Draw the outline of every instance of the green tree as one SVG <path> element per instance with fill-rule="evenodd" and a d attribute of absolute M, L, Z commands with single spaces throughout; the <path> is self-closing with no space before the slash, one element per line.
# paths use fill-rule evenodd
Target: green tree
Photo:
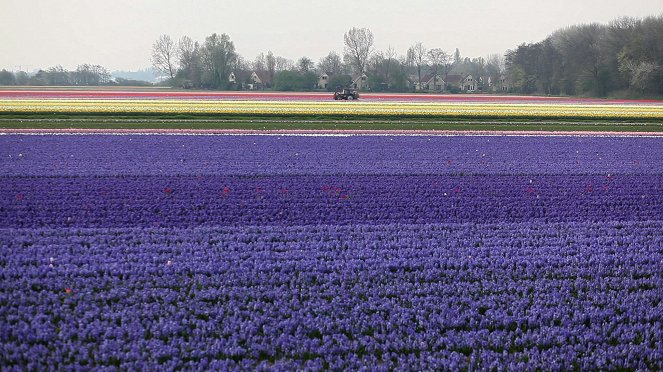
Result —
<path fill-rule="evenodd" d="M 328 55 L 320 60 L 318 64 L 318 68 L 321 73 L 327 73 L 331 75 L 331 76 L 340 74 L 344 72 L 344 67 L 340 55 L 333 51 L 331 51 Z"/>
<path fill-rule="evenodd" d="M 234 44 L 230 39 L 228 35 L 224 34 L 219 35 L 215 33 L 207 37 L 201 51 L 201 57 L 204 70 L 202 82 L 205 87 L 216 89 L 223 89 L 227 88 L 229 84 L 228 79 L 232 67 L 237 60 L 238 56 L 235 50 Z"/>
<path fill-rule="evenodd" d="M 329 91 L 333 91 L 337 89 L 338 88 L 343 88 L 347 87 L 351 84 L 352 80 L 352 76 L 348 74 L 335 74 L 337 75 L 333 75 L 329 78 L 328 89 Z"/>
<path fill-rule="evenodd" d="M 187 88 L 201 87 L 202 70 L 201 51 L 198 42 L 194 42 L 189 36 L 184 36 L 179 40 L 178 45 L 179 69 L 176 76 L 176 80 L 180 86 Z"/>
<path fill-rule="evenodd" d="M 418 42 L 410 47 L 407 52 L 407 57 L 409 64 L 415 66 L 417 72 L 418 82 L 419 89 L 421 89 L 422 80 L 421 82 L 422 70 L 427 62 L 427 50 L 421 42 Z"/>
<path fill-rule="evenodd" d="M 446 52 L 439 48 L 435 48 L 428 51 L 427 55 L 429 63 L 429 70 L 432 75 L 433 73 L 434 84 L 433 89 L 437 89 L 436 88 L 438 84 L 437 77 L 441 72 L 444 72 L 444 68 L 448 65 L 451 58 Z"/>
<path fill-rule="evenodd" d="M 268 76 L 269 81 L 272 82 L 274 81 L 274 77 L 276 69 L 276 59 L 274 55 L 271 50 L 270 50 L 266 56 L 265 59 L 266 68 Z"/>
<path fill-rule="evenodd" d="M 317 75 L 313 72 L 303 72 L 287 70 L 276 72 L 273 85 L 275 90 L 284 91 L 304 91 L 313 89 L 317 81 Z"/>
<path fill-rule="evenodd" d="M 302 57 L 298 60 L 297 64 L 299 71 L 304 73 L 313 70 L 315 66 L 314 67 L 314 62 L 309 58 L 305 56 L 303 57 Z"/>
<path fill-rule="evenodd" d="M 48 85 L 65 86 L 71 84 L 70 73 L 65 69 L 59 65 L 58 66 L 52 67 L 47 70 L 45 74 L 45 77 Z"/>
<path fill-rule="evenodd" d="M 0 85 L 15 85 L 16 83 L 16 79 L 13 73 L 4 69 L 0 72 Z"/>

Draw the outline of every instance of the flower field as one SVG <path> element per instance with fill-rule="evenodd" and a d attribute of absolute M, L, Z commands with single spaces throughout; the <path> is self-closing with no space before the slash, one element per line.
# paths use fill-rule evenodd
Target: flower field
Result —
<path fill-rule="evenodd" d="M 237 115 L 277 117 L 290 116 L 348 116 L 353 117 L 476 118 L 545 118 L 604 119 L 663 120 L 663 106 L 641 105 L 586 105 L 570 104 L 566 105 L 552 104 L 448 103 L 394 102 L 296 102 L 264 101 L 150 100 L 0 100 L 0 113 L 23 114 L 172 114 Z"/>
<path fill-rule="evenodd" d="M 652 121 L 663 120 L 663 104 L 659 101 L 639 101 L 510 96 L 474 95 L 365 94 L 358 102 L 333 102 L 330 94 L 318 93 L 262 93 L 240 92 L 146 92 L 134 91 L 124 92 L 102 91 L 26 91 L 0 91 L 0 114 L 26 115 L 30 114 L 77 114 L 100 115 L 127 114 L 168 115 L 172 114 L 225 116 L 276 117 L 314 117 L 431 118 L 540 119 L 617 120 Z"/>
<path fill-rule="evenodd" d="M 104 89 L 100 87 L 91 90 L 86 88 L 78 89 L 68 87 L 64 89 L 24 89 L 18 90 L 0 89 L 0 99 L 82 99 L 115 100 L 119 99 L 140 100 L 212 100 L 221 101 L 228 100 L 251 101 L 306 101 L 310 102 L 331 101 L 333 96 L 333 92 L 281 92 L 259 91 L 181 91 L 169 89 L 136 89 L 124 90 Z M 384 101 L 417 102 L 434 102 L 447 103 L 460 102 L 491 103 L 535 103 L 564 104 L 653 105 L 661 105 L 661 100 L 637 100 L 544 96 L 531 96 L 484 94 L 430 94 L 398 93 L 378 93 L 362 92 L 361 101 L 378 102 Z"/>
<path fill-rule="evenodd" d="M 661 370 L 663 364 L 663 138 L 616 136 L 416 136 L 135 135 L 5 135 L 0 137 L 0 364 L 3 370 L 116 368 L 125 369 L 281 370 L 500 369 Z"/>

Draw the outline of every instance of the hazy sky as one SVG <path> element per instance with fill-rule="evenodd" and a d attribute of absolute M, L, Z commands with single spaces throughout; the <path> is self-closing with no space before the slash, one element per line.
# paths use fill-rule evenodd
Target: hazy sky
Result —
<path fill-rule="evenodd" d="M 111 70 L 135 70 L 150 66 L 151 45 L 162 34 L 167 34 L 176 40 L 185 34 L 200 41 L 212 33 L 227 33 L 234 42 L 238 52 L 251 61 L 259 53 L 271 50 L 276 54 L 295 60 L 305 55 L 317 62 L 331 50 L 343 52 L 343 34 L 352 27 L 367 27 L 375 34 L 375 48 L 383 50 L 391 45 L 400 54 L 404 54 L 409 46 L 421 40 L 427 48 L 439 47 L 449 52 L 459 47 L 462 56 L 475 57 L 504 52 L 524 42 L 538 42 L 555 30 L 568 25 L 595 22 L 606 23 L 620 16 L 644 17 L 663 14 L 663 1 L 659 0 L 357 0 L 350 1 L 288 0 L 275 1 L 255 0 L 0 0 L 0 69 L 17 70 L 20 65 L 24 71 L 29 64 L 32 69 L 45 68 L 59 64 L 71 70 L 81 63 L 100 64 Z"/>

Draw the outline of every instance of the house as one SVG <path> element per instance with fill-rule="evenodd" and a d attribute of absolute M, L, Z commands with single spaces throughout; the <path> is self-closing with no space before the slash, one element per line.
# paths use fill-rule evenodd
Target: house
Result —
<path fill-rule="evenodd" d="M 429 90 L 437 91 L 441 91 L 445 89 L 446 84 L 441 75 L 437 74 L 431 74 L 430 76 L 426 75 L 427 81 L 426 79 L 426 84 Z"/>
<path fill-rule="evenodd" d="M 512 87 L 511 83 L 507 77 L 503 74 L 501 74 L 496 82 L 495 86 L 494 84 L 495 91 L 502 92 L 506 92 L 510 91 Z"/>
<path fill-rule="evenodd" d="M 449 90 L 450 87 L 460 89 L 461 85 L 462 85 L 463 77 L 462 75 L 450 74 L 448 75 L 447 75 L 445 80 L 446 90 Z"/>
<path fill-rule="evenodd" d="M 271 84 L 270 83 L 267 74 L 260 72 L 252 71 L 248 84 L 248 90 L 256 90 L 263 89 Z"/>
<path fill-rule="evenodd" d="M 438 74 L 429 74 L 422 76 L 420 86 L 418 79 L 418 75 L 410 76 L 408 80 L 415 91 L 427 91 L 432 90 L 437 91 L 441 91 L 445 89 L 445 82 L 442 76 Z"/>
<path fill-rule="evenodd" d="M 231 71 L 228 77 L 229 82 L 234 89 L 246 89 L 246 82 L 251 74 L 247 71 L 243 70 L 237 70 L 235 71 Z"/>
<path fill-rule="evenodd" d="M 419 89 L 418 76 L 416 75 L 411 75 L 407 77 L 407 85 L 410 87 L 412 87 L 412 90 L 417 91 L 421 89 Z"/>
<path fill-rule="evenodd" d="M 357 75 L 353 76 L 352 82 L 351 84 L 351 88 L 359 90 L 369 89 L 368 84 L 367 82 L 368 78 L 366 74 L 360 74 L 362 75 Z"/>
<path fill-rule="evenodd" d="M 328 88 L 329 80 L 329 74 L 323 72 L 323 73 L 318 76 L 317 88 L 320 89 L 326 89 Z"/>
<path fill-rule="evenodd" d="M 460 89 L 465 92 L 473 92 L 477 90 L 478 88 L 478 81 L 470 74 L 466 75 L 465 75 L 461 82 Z"/>
<path fill-rule="evenodd" d="M 263 89 L 268 86 L 270 83 L 265 74 L 258 72 L 254 71 L 236 70 L 238 71 L 233 71 L 229 74 L 228 81 L 237 88 L 239 89 L 256 90 Z"/>

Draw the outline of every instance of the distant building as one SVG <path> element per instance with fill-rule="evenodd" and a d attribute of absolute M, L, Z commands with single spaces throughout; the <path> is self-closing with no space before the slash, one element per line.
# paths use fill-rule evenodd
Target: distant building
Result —
<path fill-rule="evenodd" d="M 462 82 L 460 87 L 461 91 L 468 92 L 473 92 L 477 90 L 478 88 L 478 81 L 471 74 L 467 74 L 462 80 Z"/>
<path fill-rule="evenodd" d="M 269 83 L 266 74 L 254 71 L 252 71 L 249 82 L 247 88 L 250 90 L 258 90 L 263 89 L 267 87 Z"/>
<path fill-rule="evenodd" d="M 444 90 L 445 86 L 445 82 L 442 76 L 438 74 L 436 75 L 429 74 L 422 76 L 420 85 L 418 75 L 413 75 L 408 78 L 410 85 L 414 91 L 440 91 Z"/>
<path fill-rule="evenodd" d="M 511 90 L 512 89 L 512 85 L 509 79 L 503 74 L 501 74 L 498 79 L 495 85 L 496 91 L 503 92 L 507 92 Z"/>
<path fill-rule="evenodd" d="M 228 81 L 238 89 L 247 90 L 258 90 L 266 88 L 270 83 L 265 74 L 259 72 L 253 71 L 238 70 L 230 73 L 228 79 Z"/>
<path fill-rule="evenodd" d="M 351 88 L 359 90 L 364 90 L 369 88 L 368 85 L 368 78 L 366 74 L 361 74 L 363 75 L 357 75 L 353 76 L 351 87 Z"/>
<path fill-rule="evenodd" d="M 446 86 L 446 90 L 448 90 L 453 87 L 454 88 L 460 89 L 462 84 L 463 79 L 463 75 L 452 74 L 454 75 L 451 74 L 447 75 L 445 80 Z"/>
<path fill-rule="evenodd" d="M 320 89 L 326 89 L 328 88 L 329 80 L 329 74 L 325 73 L 323 73 L 318 76 L 317 88 Z"/>
<path fill-rule="evenodd" d="M 250 72 L 245 70 L 237 70 L 235 71 L 231 71 L 228 77 L 229 82 L 234 89 L 245 89 L 246 82 L 249 76 L 250 76 Z"/>

